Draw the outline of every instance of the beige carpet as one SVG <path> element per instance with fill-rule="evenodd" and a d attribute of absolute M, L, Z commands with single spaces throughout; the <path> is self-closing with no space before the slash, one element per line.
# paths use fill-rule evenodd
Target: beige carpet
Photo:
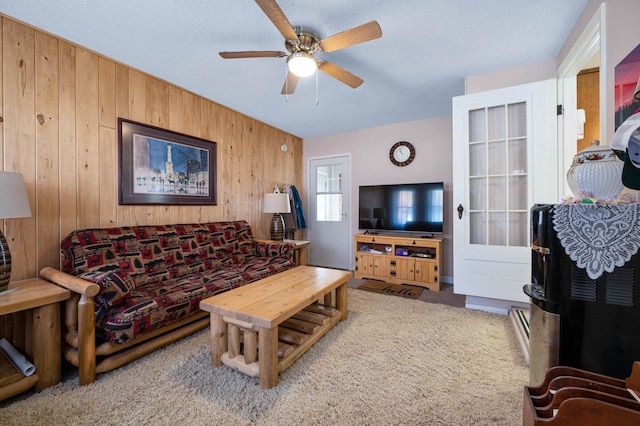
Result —
<path fill-rule="evenodd" d="M 211 369 L 208 342 L 208 329 L 114 371 L 100 376 L 94 384 L 80 388 L 75 377 L 42 392 L 0 407 L 0 425 L 173 425 L 178 424 L 201 425 L 334 425 L 522 425 L 522 391 L 528 379 L 528 371 L 508 317 L 408 299 L 349 289 L 349 318 L 335 327 L 280 376 L 280 385 L 270 390 L 260 390 L 256 380 L 226 367 Z"/>

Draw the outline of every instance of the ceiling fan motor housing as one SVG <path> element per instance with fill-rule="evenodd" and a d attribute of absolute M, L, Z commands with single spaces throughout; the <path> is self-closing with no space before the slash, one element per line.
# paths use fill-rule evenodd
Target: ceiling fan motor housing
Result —
<path fill-rule="evenodd" d="M 299 51 L 304 51 L 309 53 L 313 53 L 321 51 L 319 44 L 320 39 L 319 35 L 312 30 L 296 26 L 292 28 L 298 36 L 298 40 L 285 40 L 285 48 L 291 53 Z"/>

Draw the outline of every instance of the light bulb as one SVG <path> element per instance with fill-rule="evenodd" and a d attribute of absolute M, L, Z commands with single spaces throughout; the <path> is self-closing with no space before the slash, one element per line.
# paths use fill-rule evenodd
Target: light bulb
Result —
<path fill-rule="evenodd" d="M 287 61 L 288 67 L 290 72 L 299 77 L 306 77 L 312 75 L 316 71 L 317 67 L 317 63 L 315 59 L 312 55 L 307 52 L 303 51 L 297 51 L 290 56 Z"/>

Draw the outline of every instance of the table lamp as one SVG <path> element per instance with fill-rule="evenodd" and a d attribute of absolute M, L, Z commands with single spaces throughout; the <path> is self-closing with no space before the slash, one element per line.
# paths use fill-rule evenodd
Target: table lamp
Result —
<path fill-rule="evenodd" d="M 281 241 L 284 239 L 285 227 L 284 218 L 282 217 L 282 213 L 291 213 L 289 198 L 289 194 L 285 193 L 276 192 L 274 193 L 268 193 L 264 194 L 263 207 L 263 213 L 273 213 L 270 229 L 270 239 L 277 241 Z"/>
<path fill-rule="evenodd" d="M 22 174 L 11 172 L 0 172 L 0 219 L 31 217 L 31 212 L 28 200 L 25 186 Z M 6 291 L 9 284 L 11 272 L 11 257 L 8 243 L 0 228 L 0 292 Z"/>

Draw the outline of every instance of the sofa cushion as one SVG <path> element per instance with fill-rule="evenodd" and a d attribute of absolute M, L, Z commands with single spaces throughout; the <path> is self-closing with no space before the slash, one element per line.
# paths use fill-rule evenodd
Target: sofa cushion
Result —
<path fill-rule="evenodd" d="M 247 255 L 254 255 L 254 241 L 250 226 L 246 221 L 236 221 L 234 222 L 212 222 L 205 224 L 211 235 L 211 241 L 216 257 L 226 264 L 235 264 L 242 263 Z"/>
<path fill-rule="evenodd" d="M 196 273 L 187 276 L 161 282 L 149 283 L 134 289 L 128 297 L 120 305 L 112 307 L 99 307 L 96 316 L 97 335 L 98 341 L 106 341 L 123 344 L 143 333 L 153 330 L 185 317 L 199 310 L 199 302 L 217 293 L 237 287 L 246 283 L 244 279 L 232 265 L 231 267 Z"/>
<path fill-rule="evenodd" d="M 247 284 L 275 273 L 281 272 L 296 266 L 291 260 L 283 257 L 254 257 L 239 265 L 226 265 L 216 269 L 199 272 L 180 278 L 142 285 L 133 289 L 120 305 L 110 307 L 105 305 L 99 307 L 96 314 L 97 340 L 115 343 L 125 343 L 139 335 L 185 317 L 199 310 L 199 301 L 217 294 Z"/>
<path fill-rule="evenodd" d="M 212 222 L 200 224 L 186 224 L 85 229 L 72 232 L 61 243 L 62 271 L 75 275 L 96 270 L 112 269 L 113 264 L 124 272 L 131 275 L 137 286 L 147 282 L 160 281 L 179 277 L 220 264 L 242 263 L 246 257 L 255 255 L 254 241 L 250 226 L 245 220 L 231 222 Z"/>
<path fill-rule="evenodd" d="M 129 275 L 120 273 L 117 271 L 91 271 L 79 275 L 80 278 L 87 280 L 99 285 L 100 291 L 95 297 L 96 303 L 103 306 L 110 307 L 118 306 L 130 295 L 132 290 L 136 288 L 133 280 Z"/>
<path fill-rule="evenodd" d="M 296 265 L 291 260 L 284 257 L 255 257 L 246 260 L 244 263 L 235 266 L 238 271 L 246 281 L 251 282 L 284 271 Z"/>

